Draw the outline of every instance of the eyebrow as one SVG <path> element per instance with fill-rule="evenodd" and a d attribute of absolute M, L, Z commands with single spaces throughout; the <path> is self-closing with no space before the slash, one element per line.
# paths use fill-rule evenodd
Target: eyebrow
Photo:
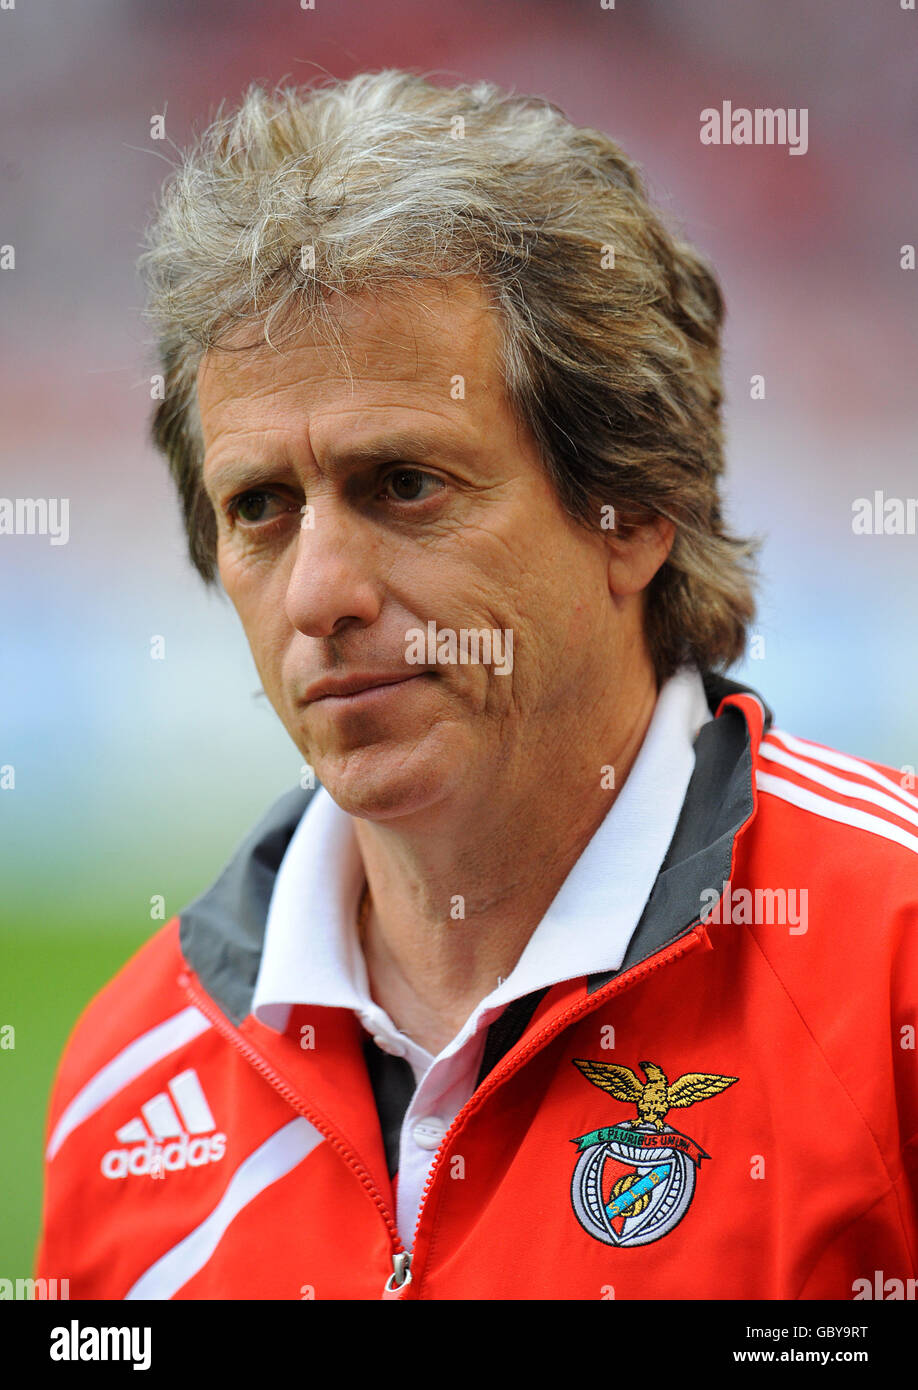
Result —
<path fill-rule="evenodd" d="M 356 465 L 363 465 L 391 461 L 396 462 L 402 458 L 415 459 L 421 456 L 436 454 L 454 458 L 460 451 L 460 443 L 451 437 L 434 437 L 425 432 L 409 429 L 397 429 L 367 440 L 326 450 L 325 465 L 333 469 L 344 469 Z"/>
<path fill-rule="evenodd" d="M 462 451 L 459 442 L 450 437 L 433 437 L 423 432 L 400 429 L 370 439 L 327 449 L 323 457 L 323 466 L 330 471 L 342 473 L 352 468 L 389 462 L 396 463 L 403 459 L 416 463 L 433 454 L 448 459 L 457 457 Z M 245 487 L 254 488 L 267 483 L 284 471 L 295 472 L 287 457 L 282 460 L 232 459 L 221 462 L 208 476 L 205 461 L 204 476 L 205 490 L 214 494 Z"/>
<path fill-rule="evenodd" d="M 239 459 L 223 461 L 209 472 L 205 460 L 201 477 L 205 491 L 214 499 L 221 494 L 233 493 L 240 489 L 255 489 L 262 485 L 266 485 L 289 465 L 274 463 L 268 460 Z"/>

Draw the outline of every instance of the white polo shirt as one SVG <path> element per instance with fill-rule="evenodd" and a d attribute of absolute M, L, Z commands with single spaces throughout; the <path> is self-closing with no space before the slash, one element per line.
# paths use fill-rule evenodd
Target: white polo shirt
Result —
<path fill-rule="evenodd" d="M 411 1249 L 425 1182 L 442 1137 L 474 1091 L 488 1028 L 512 1001 L 558 982 L 619 968 L 649 896 L 674 833 L 694 765 L 693 740 L 710 717 L 699 672 L 685 667 L 663 685 L 638 756 L 613 805 L 569 873 L 508 978 L 479 1003 L 455 1038 L 435 1057 L 399 1030 L 369 994 L 367 972 L 357 934 L 356 917 L 365 877 L 351 818 L 320 788 L 307 807 L 279 867 L 269 907 L 262 957 L 251 1010 L 263 1024 L 283 1032 L 293 1004 L 352 1009 L 380 1049 L 408 1059 L 417 1087 L 402 1124 L 397 1181 L 397 1226 L 406 1249 Z"/>

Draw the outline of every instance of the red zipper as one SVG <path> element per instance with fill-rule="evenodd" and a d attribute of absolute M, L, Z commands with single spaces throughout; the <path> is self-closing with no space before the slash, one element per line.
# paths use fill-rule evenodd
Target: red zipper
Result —
<path fill-rule="evenodd" d="M 499 1085 L 554 1036 L 580 1015 L 588 1013 L 656 969 L 696 948 L 700 944 L 710 947 L 708 934 L 699 919 L 689 925 L 687 932 L 697 928 L 690 937 L 686 932 L 672 947 L 647 959 L 611 981 L 594 995 L 573 1005 L 551 1025 L 538 1034 L 506 1063 L 499 1063 L 457 1115 L 442 1140 L 424 1186 L 412 1243 L 412 1253 L 415 1248 L 429 1193 L 444 1159 L 448 1141 Z M 412 1282 L 411 1265 L 414 1261 L 409 1257 L 406 1285 Z"/>
<path fill-rule="evenodd" d="M 179 983 L 188 996 L 213 1025 L 269 1082 L 295 1110 L 319 1130 L 357 1176 L 377 1207 L 388 1229 L 393 1242 L 395 1256 L 405 1253 L 393 1216 L 384 1199 L 375 1186 L 372 1177 L 360 1161 L 340 1140 L 322 1117 L 305 1106 L 295 1089 L 279 1075 L 243 1037 L 205 993 L 196 991 L 191 973 L 183 972 L 179 977 Z"/>

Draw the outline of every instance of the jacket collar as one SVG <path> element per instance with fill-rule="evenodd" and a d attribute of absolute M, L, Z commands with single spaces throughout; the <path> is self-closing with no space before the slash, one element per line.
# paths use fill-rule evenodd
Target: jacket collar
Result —
<path fill-rule="evenodd" d="M 590 993 L 686 933 L 698 918 L 702 889 L 729 879 L 736 836 L 754 811 L 752 765 L 754 747 L 773 716 L 755 691 L 711 673 L 704 677 L 705 693 L 714 718 L 702 727 L 695 744 L 696 762 L 673 838 L 653 889 L 620 968 L 588 979 Z M 315 790 L 295 790 L 283 795 L 249 834 L 212 887 L 192 902 L 180 916 L 180 939 L 183 955 L 210 996 L 237 1026 L 248 1016 L 261 959 L 268 909 L 277 872 L 290 840 Z"/>
<path fill-rule="evenodd" d="M 762 734 L 772 724 L 772 712 L 753 690 L 723 677 L 709 674 L 704 677 L 705 691 L 714 719 L 702 727 L 695 742 L 695 764 L 676 829 L 652 891 L 619 970 L 589 976 L 587 988 L 590 993 L 683 936 L 698 921 L 704 888 L 730 880 L 736 837 L 754 813 L 753 755 Z M 756 727 L 756 705 L 760 711 L 761 727 Z"/>

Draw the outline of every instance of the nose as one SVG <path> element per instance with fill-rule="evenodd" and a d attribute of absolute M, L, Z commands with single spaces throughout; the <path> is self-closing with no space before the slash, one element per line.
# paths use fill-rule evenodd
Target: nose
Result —
<path fill-rule="evenodd" d="M 374 551 L 367 524 L 351 514 L 343 505 L 317 502 L 310 507 L 300 528 L 294 562 L 286 593 L 286 612 L 293 626 L 305 635 L 318 638 L 330 637 L 351 623 L 369 627 L 379 615 L 381 604 L 380 586 L 374 572 Z"/>

